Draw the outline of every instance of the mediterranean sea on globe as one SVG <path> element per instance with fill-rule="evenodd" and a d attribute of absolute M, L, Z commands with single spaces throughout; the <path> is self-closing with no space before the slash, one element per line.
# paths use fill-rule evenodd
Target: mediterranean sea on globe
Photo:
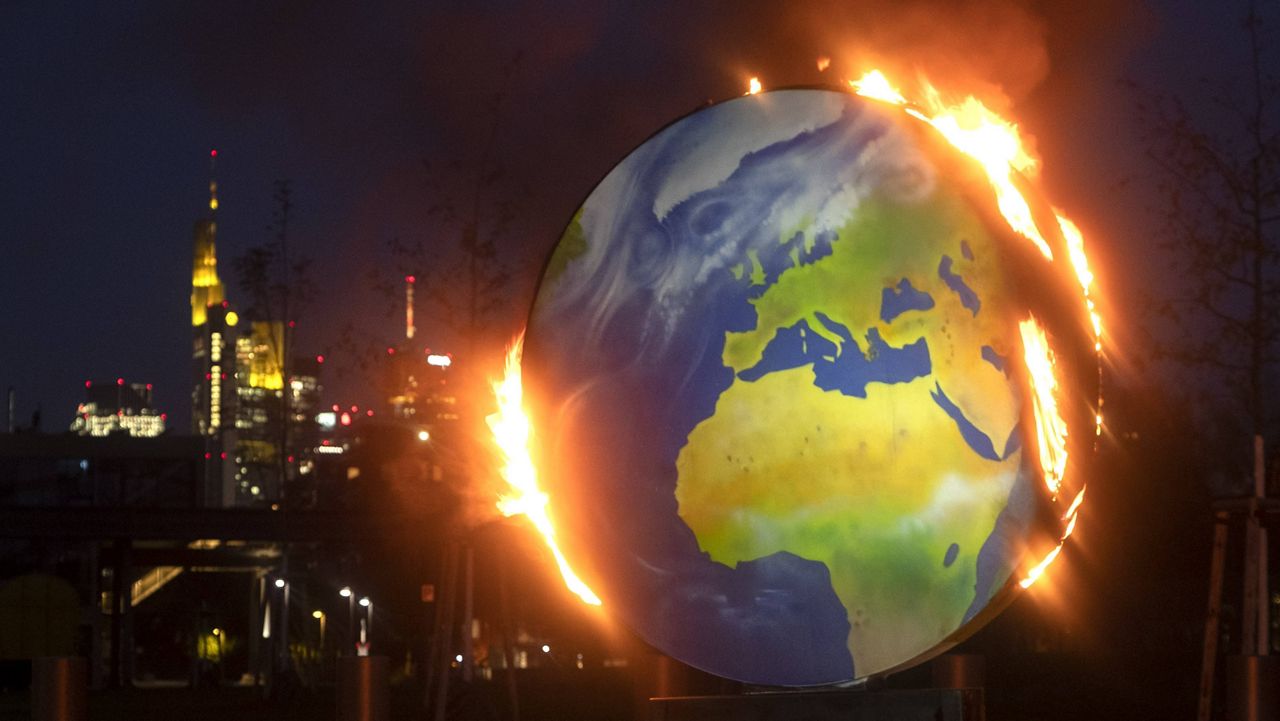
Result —
<path fill-rule="evenodd" d="M 576 213 L 548 262 L 530 317 L 524 365 L 537 439 L 536 457 L 572 562 L 610 611 L 657 649 L 705 671 L 754 684 L 811 685 L 857 680 L 927 655 L 983 610 L 1021 561 L 1036 504 L 1032 469 L 1022 453 L 1024 394 L 1018 381 L 1018 320 L 1026 316 L 1008 270 L 1003 235 L 923 135 L 897 110 L 837 91 L 797 88 L 744 97 L 705 108 L 662 129 L 612 169 Z"/>

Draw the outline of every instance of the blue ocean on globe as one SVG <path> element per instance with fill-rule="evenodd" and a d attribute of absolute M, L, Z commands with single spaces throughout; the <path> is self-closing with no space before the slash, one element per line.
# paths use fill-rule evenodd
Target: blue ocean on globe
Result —
<path fill-rule="evenodd" d="M 1017 381 L 1019 299 L 1003 263 L 1002 237 L 963 180 L 949 177 L 934 145 L 897 110 L 833 90 L 781 90 L 713 105 L 669 125 L 632 152 L 601 181 L 575 215 L 549 260 L 531 315 L 524 364 L 538 437 L 537 457 L 572 561 L 615 615 L 660 651 L 706 671 L 749 683 L 798 686 L 846 682 L 900 666 L 944 647 L 1005 587 L 1024 553 L 1036 496 L 1023 449 L 1024 396 Z"/>

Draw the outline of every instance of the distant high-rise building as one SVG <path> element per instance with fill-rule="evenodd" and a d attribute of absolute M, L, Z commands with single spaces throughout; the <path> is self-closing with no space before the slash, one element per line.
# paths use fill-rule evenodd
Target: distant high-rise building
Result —
<path fill-rule="evenodd" d="M 440 430 L 459 419 L 458 401 L 452 378 L 453 354 L 434 351 L 415 341 L 414 300 L 415 277 L 410 275 L 405 277 L 405 338 L 398 347 L 388 347 L 385 375 L 383 380 L 387 401 L 393 417 L 425 428 L 432 432 Z"/>
<path fill-rule="evenodd" d="M 235 342 L 235 369 L 237 406 L 234 424 L 238 435 L 235 450 L 237 496 L 246 501 L 279 498 L 281 467 L 278 451 L 283 441 L 281 426 L 282 413 L 283 371 L 281 360 L 284 339 L 283 324 L 277 321 L 252 321 L 247 332 L 240 335 Z"/>
<path fill-rule="evenodd" d="M 154 408 L 152 400 L 152 386 L 148 383 L 126 383 L 122 377 L 113 381 L 85 381 L 85 400 L 78 405 L 76 416 L 70 427 L 71 431 L 80 435 L 105 436 L 114 433 L 124 433 L 137 437 L 154 437 L 164 433 L 166 416 Z"/>
<path fill-rule="evenodd" d="M 312 359 L 296 361 L 285 371 L 287 329 L 282 321 L 240 317 L 228 299 L 217 271 L 216 235 L 217 183 L 210 179 L 209 217 L 195 224 L 191 302 L 193 332 L 192 431 L 206 437 L 210 455 L 220 461 L 224 504 L 255 505 L 277 501 L 284 497 L 284 485 L 304 455 L 298 450 L 315 444 L 314 419 L 319 390 L 319 362 Z M 211 177 L 216 152 L 211 150 Z"/>
<path fill-rule="evenodd" d="M 193 340 L 192 431 L 198 435 L 217 436 L 234 417 L 235 393 L 230 370 L 234 368 L 234 330 L 239 318 L 225 298 L 224 286 L 217 271 L 216 236 L 217 185 L 211 174 L 217 150 L 211 152 L 211 168 L 209 217 L 196 222 L 194 231 L 191 303 Z"/>

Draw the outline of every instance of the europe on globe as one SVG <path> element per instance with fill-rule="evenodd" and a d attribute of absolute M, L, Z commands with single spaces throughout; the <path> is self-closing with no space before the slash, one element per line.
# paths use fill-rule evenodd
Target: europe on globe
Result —
<path fill-rule="evenodd" d="M 550 257 L 530 317 L 524 363 L 538 437 L 537 459 L 574 564 L 613 612 L 654 647 L 686 663 L 729 678 L 760 684 L 811 685 L 861 679 L 927 654 L 986 608 L 1023 561 L 1035 509 L 1037 472 L 1024 449 L 1027 398 L 1019 379 L 1019 323 L 1027 314 L 1010 266 L 1007 235 L 936 148 L 892 109 L 843 92 L 795 88 L 709 106 L 666 127 L 627 156 L 588 195 Z"/>

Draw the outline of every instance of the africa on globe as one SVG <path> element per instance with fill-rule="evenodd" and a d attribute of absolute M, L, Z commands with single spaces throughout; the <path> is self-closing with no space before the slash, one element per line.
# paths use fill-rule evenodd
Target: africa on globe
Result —
<path fill-rule="evenodd" d="M 991 201 L 940 147 L 896 109 L 842 92 L 794 88 L 715 104 L 665 127 L 615 166 L 578 209 L 548 261 L 529 321 L 524 364 L 538 438 L 537 460 L 575 567 L 615 615 L 662 652 L 714 674 L 752 683 L 799 686 L 850 681 L 894 668 L 932 652 L 983 612 L 1025 562 L 1040 482 L 1018 324 L 1027 317 L 1026 284 L 1007 227 L 992 221 Z"/>

